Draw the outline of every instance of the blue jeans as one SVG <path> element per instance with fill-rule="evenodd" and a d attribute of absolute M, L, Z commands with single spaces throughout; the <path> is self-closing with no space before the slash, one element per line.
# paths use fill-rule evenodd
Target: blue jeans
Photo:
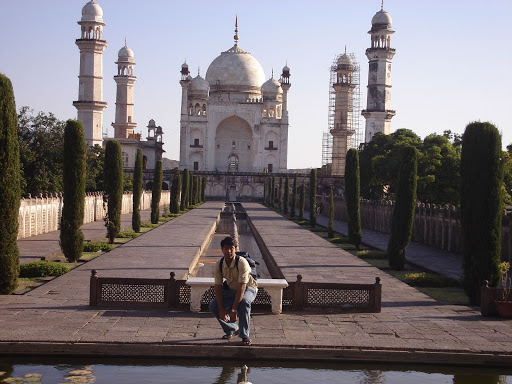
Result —
<path fill-rule="evenodd" d="M 256 291 L 253 287 L 247 286 L 238 308 L 237 315 L 239 322 L 239 326 L 233 322 L 227 322 L 220 318 L 216 297 L 210 302 L 209 307 L 210 312 L 216 317 L 226 335 L 230 335 L 239 328 L 239 336 L 243 339 L 249 337 L 249 333 L 251 305 L 256 296 Z M 231 313 L 231 309 L 233 305 L 236 294 L 236 291 L 222 289 L 222 299 L 224 310 L 229 314 Z"/>

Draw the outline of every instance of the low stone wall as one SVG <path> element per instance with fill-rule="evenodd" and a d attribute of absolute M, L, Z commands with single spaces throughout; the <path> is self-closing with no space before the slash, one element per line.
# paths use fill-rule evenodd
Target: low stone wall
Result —
<path fill-rule="evenodd" d="M 424 244 L 451 252 L 458 253 L 461 249 L 461 233 L 460 212 L 453 206 L 440 206 L 418 203 L 415 211 L 412 241 Z M 362 228 L 365 228 L 389 234 L 391 233 L 391 226 L 394 203 L 389 201 L 374 201 L 362 200 L 360 207 Z M 504 210 L 502 220 L 502 260 L 512 260 L 512 213 Z M 349 221 L 344 197 L 335 197 L 335 218 L 344 221 Z M 321 209 L 323 215 L 327 215 L 329 207 L 328 199 L 324 196 L 317 196 L 317 204 Z M 309 209 L 308 199 L 306 199 L 306 209 Z"/>
<path fill-rule="evenodd" d="M 24 238 L 49 232 L 58 230 L 62 212 L 63 200 L 62 194 L 52 194 L 44 196 L 33 197 L 29 196 L 21 199 L 19 213 L 19 224 L 18 239 Z M 106 213 L 103 203 L 103 192 L 95 192 L 86 194 L 84 206 L 84 224 L 104 219 Z M 132 192 L 128 192 L 123 195 L 122 208 L 121 213 L 124 214 L 132 212 L 133 200 Z M 143 191 L 141 198 L 140 210 L 145 210 L 151 207 L 152 191 Z M 170 191 L 162 191 L 160 205 L 169 204 L 170 198 Z"/>

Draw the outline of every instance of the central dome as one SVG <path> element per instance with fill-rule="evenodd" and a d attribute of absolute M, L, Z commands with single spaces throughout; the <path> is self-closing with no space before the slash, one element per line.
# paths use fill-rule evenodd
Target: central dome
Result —
<path fill-rule="evenodd" d="M 242 87 L 253 88 L 251 87 L 260 88 L 265 81 L 265 77 L 263 69 L 261 65 L 250 53 L 243 50 L 236 44 L 230 49 L 220 54 L 210 65 L 206 73 L 205 79 L 211 86 L 220 85 L 224 90 L 234 86 L 238 91 Z"/>

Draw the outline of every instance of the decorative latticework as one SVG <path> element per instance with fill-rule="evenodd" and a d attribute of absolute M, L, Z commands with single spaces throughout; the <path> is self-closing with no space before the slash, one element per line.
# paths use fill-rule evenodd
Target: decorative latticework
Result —
<path fill-rule="evenodd" d="M 295 293 L 295 283 L 293 282 L 289 282 L 289 286 L 283 289 L 283 294 L 282 303 L 283 309 L 291 309 L 293 306 L 294 297 Z"/>
<path fill-rule="evenodd" d="M 134 302 L 157 303 L 165 303 L 165 285 L 145 284 L 111 284 L 101 284 L 101 300 L 107 302 Z"/>
<path fill-rule="evenodd" d="M 271 299 L 270 295 L 266 292 L 264 288 L 259 288 L 257 294 L 257 295 L 253 303 L 253 305 L 271 305 L 272 302 Z"/>
<path fill-rule="evenodd" d="M 186 304 L 190 304 L 191 298 L 191 287 L 187 285 L 183 285 L 179 287 L 178 292 L 178 298 L 177 303 L 180 305 Z"/>
<path fill-rule="evenodd" d="M 352 289 L 352 290 L 329 288 L 325 289 L 321 288 L 309 288 L 306 293 L 306 306 L 334 307 L 348 308 L 357 307 L 365 307 L 369 306 L 370 300 L 370 291 L 364 289 L 358 290 Z"/>
<path fill-rule="evenodd" d="M 203 295 L 201 299 L 201 304 L 209 304 L 211 300 L 213 300 L 215 297 L 215 291 L 214 287 L 210 287 Z"/>

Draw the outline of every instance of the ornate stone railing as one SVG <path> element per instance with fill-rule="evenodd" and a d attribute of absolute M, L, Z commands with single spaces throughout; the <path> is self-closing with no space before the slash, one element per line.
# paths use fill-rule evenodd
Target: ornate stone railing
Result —
<path fill-rule="evenodd" d="M 170 273 L 170 279 L 119 278 L 105 277 L 99 277 L 96 270 L 92 270 L 90 281 L 90 305 L 96 307 L 151 308 L 187 308 L 195 312 L 206 309 L 209 303 L 215 296 L 213 284 L 213 278 L 189 278 L 189 280 L 176 280 L 174 272 Z M 296 282 L 287 283 L 285 279 L 258 279 L 259 288 L 256 299 L 253 303 L 253 308 L 270 310 L 274 313 L 279 313 L 283 310 L 325 310 L 331 312 L 369 312 L 376 313 L 381 312 L 381 296 L 382 288 L 379 277 L 374 284 L 311 283 L 302 282 L 302 278 L 299 274 Z"/>

